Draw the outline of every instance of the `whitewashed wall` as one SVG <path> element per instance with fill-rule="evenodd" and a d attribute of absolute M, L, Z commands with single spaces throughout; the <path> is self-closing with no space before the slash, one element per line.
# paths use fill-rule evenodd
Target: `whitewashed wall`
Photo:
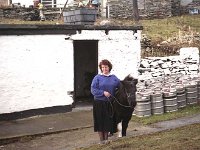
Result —
<path fill-rule="evenodd" d="M 31 109 L 41 108 L 55 106 L 67 105 L 71 105 L 73 101 L 71 97 L 67 95 L 67 91 L 73 91 L 73 46 L 72 41 L 67 41 L 63 38 L 67 37 L 64 35 L 29 35 L 25 36 L 0 36 L 0 114 L 21 111 Z"/>
<path fill-rule="evenodd" d="M 70 105 L 73 103 L 73 99 L 67 94 L 67 91 L 74 91 L 74 83 L 73 79 L 74 75 L 73 52 L 73 39 L 81 39 L 86 40 L 97 39 L 99 40 L 98 55 L 99 56 L 98 61 L 105 59 L 109 59 L 113 65 L 113 73 L 117 75 L 121 80 L 127 75 L 131 73 L 137 75 L 137 70 L 139 66 L 140 58 L 140 34 L 136 34 L 134 35 L 132 31 L 110 31 L 107 36 L 104 31 L 83 31 L 82 33 L 71 36 L 71 40 L 65 40 L 66 35 L 43 35 L 9 36 L 0 36 L 0 114 L 7 113 L 17 112 L 32 109 L 42 108 L 55 106 Z"/>
<path fill-rule="evenodd" d="M 99 40 L 98 57 L 98 61 L 99 63 L 102 59 L 106 59 L 110 60 L 113 65 L 112 73 L 122 80 L 129 74 L 133 75 L 135 77 L 139 76 L 138 75 L 138 70 L 140 63 L 141 46 L 140 41 L 140 31 L 137 32 L 139 33 L 134 34 L 133 31 L 122 31 L 116 30 L 118 31 L 109 31 L 108 35 L 106 35 L 104 31 L 85 31 L 80 34 L 74 35 L 71 39 L 81 40 L 88 39 L 93 40 L 91 39 Z"/>

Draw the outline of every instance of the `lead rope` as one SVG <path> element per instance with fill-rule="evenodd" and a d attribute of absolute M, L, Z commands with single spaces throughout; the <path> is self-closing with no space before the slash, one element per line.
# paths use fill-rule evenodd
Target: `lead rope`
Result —
<path fill-rule="evenodd" d="M 119 102 L 115 96 L 111 95 L 111 97 L 115 98 L 114 99 L 120 106 L 128 108 L 131 108 L 131 106 L 124 105 Z"/>
<path fill-rule="evenodd" d="M 114 110 L 113 105 L 110 99 L 110 98 L 107 97 L 108 100 L 110 104 L 111 110 L 111 111 L 110 115 L 111 113 L 110 117 L 112 118 L 114 114 Z M 127 108 L 131 108 L 131 106 L 124 105 L 119 102 L 115 96 L 111 95 L 112 98 L 114 98 L 114 103 L 115 101 L 121 106 Z"/>
<path fill-rule="evenodd" d="M 111 110 L 110 115 L 111 113 L 110 117 L 112 118 L 114 115 L 113 105 L 109 98 L 107 97 L 108 100 L 110 104 Z"/>

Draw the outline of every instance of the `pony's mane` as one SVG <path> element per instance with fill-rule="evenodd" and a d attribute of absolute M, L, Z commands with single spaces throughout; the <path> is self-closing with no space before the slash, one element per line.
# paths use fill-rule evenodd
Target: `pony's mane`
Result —
<path fill-rule="evenodd" d="M 125 77 L 123 81 L 133 81 L 134 79 L 130 74 L 129 75 Z"/>

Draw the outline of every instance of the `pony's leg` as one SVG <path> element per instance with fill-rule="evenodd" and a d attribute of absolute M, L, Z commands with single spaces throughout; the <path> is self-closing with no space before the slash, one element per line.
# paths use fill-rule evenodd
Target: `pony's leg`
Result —
<path fill-rule="evenodd" d="M 118 137 L 122 137 L 122 122 L 121 122 L 117 124 L 118 133 Z"/>
<path fill-rule="evenodd" d="M 129 121 L 127 120 L 123 120 L 122 123 L 122 136 L 126 136 L 126 133 L 128 126 Z"/>

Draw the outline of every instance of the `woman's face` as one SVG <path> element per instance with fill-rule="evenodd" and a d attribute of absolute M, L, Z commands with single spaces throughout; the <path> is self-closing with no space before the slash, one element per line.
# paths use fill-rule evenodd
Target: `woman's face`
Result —
<path fill-rule="evenodd" d="M 109 66 L 107 65 L 102 65 L 101 67 L 102 73 L 106 75 L 110 73 L 109 68 Z"/>

